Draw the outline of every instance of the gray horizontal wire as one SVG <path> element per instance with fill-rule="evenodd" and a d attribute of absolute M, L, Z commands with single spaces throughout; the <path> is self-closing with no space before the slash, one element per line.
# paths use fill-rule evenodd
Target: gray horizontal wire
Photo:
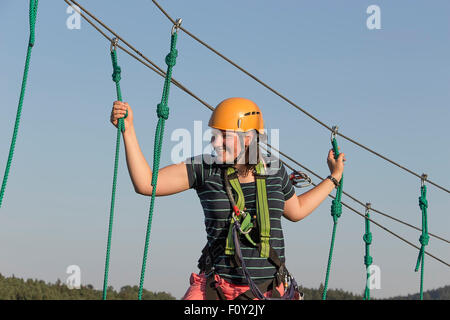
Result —
<path fill-rule="evenodd" d="M 119 48 L 164 78 L 165 78 L 166 72 L 155 63 L 142 54 L 140 51 L 135 48 L 106 25 L 99 19 L 83 7 L 76 1 L 72 0 L 64 0 L 68 5 L 73 6 L 70 2 L 77 6 L 88 15 L 117 38 L 131 49 L 136 52 L 139 56 L 149 63 L 144 62 L 138 57 L 119 44 L 116 46 Z M 211 110 L 215 110 L 212 106 L 206 103 L 185 87 L 180 83 L 173 77 L 171 79 L 172 83 L 181 89 L 186 92 L 197 100 Z M 80 15 L 110 42 L 112 42 L 113 39 L 109 37 L 102 31 L 91 21 L 84 14 L 80 12 Z"/>
<path fill-rule="evenodd" d="M 412 243 L 401 236 L 395 233 L 389 229 L 383 226 L 377 222 L 370 218 L 368 218 L 363 214 L 359 212 L 355 209 L 345 203 L 341 201 L 342 205 L 343 205 L 355 213 L 366 219 L 370 221 L 387 232 L 391 234 L 401 240 L 420 251 L 420 248 Z M 430 253 L 426 251 L 424 251 L 427 255 L 431 257 L 449 267 L 450 267 L 450 264 L 437 257 Z M 285 162 L 281 160 L 280 161 L 290 169 L 294 171 L 296 170 L 290 166 Z M 333 199 L 335 199 L 335 197 L 330 194 L 328 196 Z M 313 183 L 310 183 L 314 186 L 318 185 L 312 182 Z M 269 150 L 265 149 L 263 146 L 261 147 L 267 151 Z M 297 161 L 292 161 L 295 162 L 297 165 Z M 309 171 L 308 169 L 302 166 L 304 168 Z"/>
<path fill-rule="evenodd" d="M 126 49 L 119 45 L 116 45 L 125 52 L 161 76 L 165 78 L 165 72 L 159 67 L 141 53 L 135 49 L 120 37 L 108 27 L 98 19 L 94 17 L 91 13 L 84 8 L 79 5 L 76 1 L 72 0 L 63 0 L 68 4 L 72 6 L 69 2 L 73 2 L 77 6 L 104 27 L 116 37 L 129 47 L 134 51 L 139 53 L 142 58 L 151 63 L 151 65 L 143 61 L 138 57 L 130 52 Z M 204 101 L 187 89 L 177 81 L 172 78 L 172 82 L 178 87 L 196 99 L 209 109 L 214 111 L 214 107 Z M 270 144 L 266 143 L 269 147 L 275 150 L 282 155 L 306 170 L 320 179 L 322 178 L 287 155 L 273 147 Z M 410 242 L 381 225 L 374 221 L 375 226 L 376 225 L 412 246 L 417 249 L 421 249 L 416 246 Z M 80 12 L 81 16 L 98 31 L 110 42 L 113 40 L 110 38 L 103 32 L 91 21 L 84 15 Z M 440 262 L 450 267 L 450 265 L 444 261 L 425 251 L 426 254 Z M 343 203 L 341 203 L 356 213 L 362 215 L 354 209 Z M 450 241 L 437 237 L 438 238 L 447 242 Z M 290 166 L 283 162 L 286 165 L 293 170 Z M 333 198 L 330 194 L 329 196 Z M 374 210 L 373 210 L 375 212 L 379 212 Z M 395 220 L 399 219 L 394 218 Z"/>
<path fill-rule="evenodd" d="M 323 178 L 294 159 L 267 143 L 265 144 L 269 146 L 269 147 L 296 164 L 304 169 L 313 175 L 317 178 L 321 180 L 323 180 Z M 392 216 L 374 208 L 371 205 L 371 211 L 375 212 L 393 220 L 400 223 L 417 230 L 422 232 L 422 229 L 412 225 L 399 219 Z M 365 208 L 365 204 L 351 195 L 344 191 L 343 192 L 343 193 L 354 201 L 361 205 Z M 440 236 L 430 233 L 428 233 L 429 235 L 434 237 L 435 238 L 445 242 L 450 243 L 450 241 Z M 286 164 L 286 162 L 282 163 Z"/>
<path fill-rule="evenodd" d="M 334 130 L 308 112 L 286 97 L 276 90 L 271 87 L 251 73 L 246 70 L 206 43 L 187 30 L 182 26 L 178 27 L 192 38 L 229 63 L 241 71 L 278 96 L 303 113 L 330 131 Z M 418 174 L 386 157 L 377 152 L 346 136 L 339 132 L 336 132 L 336 134 L 358 146 L 393 164 L 402 169 L 412 174 L 421 179 L 422 179 L 422 175 Z M 162 8 L 156 0 L 151 0 L 167 18 L 174 24 L 176 23 L 174 19 Z M 447 189 L 437 184 L 427 178 L 424 180 L 435 186 L 448 193 L 450 193 L 450 190 Z"/>

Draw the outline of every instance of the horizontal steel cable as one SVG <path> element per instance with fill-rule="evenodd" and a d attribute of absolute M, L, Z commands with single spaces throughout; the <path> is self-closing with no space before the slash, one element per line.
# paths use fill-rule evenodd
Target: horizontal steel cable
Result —
<path fill-rule="evenodd" d="M 226 61 L 241 71 L 278 96 L 303 113 L 330 131 L 334 130 L 308 112 L 286 97 L 276 90 L 271 87 L 261 80 L 219 52 L 187 30 L 183 27 L 179 28 L 195 40 Z M 422 175 L 418 174 L 386 157 L 377 152 L 346 136 L 339 132 L 335 132 L 343 138 L 364 149 L 387 161 L 417 177 L 422 179 Z M 157 1 L 153 0 L 152 1 L 167 18 L 173 23 L 176 21 L 161 7 Z M 447 189 L 427 179 L 426 181 L 431 184 L 448 193 L 450 193 L 450 190 Z"/>
<path fill-rule="evenodd" d="M 265 144 L 277 152 L 284 157 L 288 159 L 307 171 L 316 177 L 321 180 L 323 180 L 323 178 L 311 170 L 301 164 L 291 157 L 267 143 Z M 392 216 L 385 213 L 379 210 L 375 209 L 371 206 L 371 211 L 375 212 L 393 220 L 414 229 L 421 231 L 423 230 L 410 224 Z M 359 204 L 364 207 L 366 206 L 365 204 L 351 195 L 344 191 L 342 192 L 351 199 Z M 450 241 L 442 237 L 435 235 L 431 233 L 427 233 L 430 235 L 436 238 L 445 242 L 450 243 Z M 286 164 L 285 162 L 282 163 Z"/>
<path fill-rule="evenodd" d="M 151 64 L 151 65 L 143 61 L 138 57 L 125 48 L 119 45 L 116 46 L 158 74 L 163 77 L 165 77 L 165 72 L 159 67 L 141 53 L 140 52 L 140 56 Z M 180 83 L 172 78 L 172 83 L 193 97 L 205 106 L 212 111 L 215 108 L 194 94 Z M 271 146 L 270 144 L 266 143 L 269 147 L 275 150 L 282 155 L 306 170 L 320 179 L 322 178 L 290 157 L 284 153 Z M 379 224 L 373 221 L 375 225 L 376 225 L 400 239 L 404 241 L 412 246 L 417 249 L 421 249 L 418 247 Z M 80 15 L 98 31 L 107 39 L 111 42 L 113 38 L 110 38 L 103 32 L 91 21 L 84 15 L 81 12 Z M 80 6 L 73 0 L 63 0 L 70 5 L 69 1 L 74 3 L 90 16 L 92 17 L 94 16 L 85 9 Z M 442 260 L 426 252 L 426 254 L 435 259 L 448 266 L 450 265 Z M 354 209 L 343 203 L 341 203 L 350 209 L 365 218 L 365 216 Z M 126 44 L 126 42 L 119 36 L 114 32 L 110 31 L 115 37 L 119 39 Z M 406 223 L 405 223 L 398 219 L 392 218 L 395 220 L 404 223 L 405 225 L 412 226 Z M 439 237 L 435 235 L 435 237 L 447 242 L 449 241 Z M 133 51 L 138 52 L 135 48 Z M 108 31 L 112 30 L 108 27 Z M 104 25 L 103 22 L 99 24 Z M 418 228 L 411 226 L 416 229 Z M 96 20 L 101 21 L 96 18 Z M 131 48 L 131 46 L 127 44 Z"/>
<path fill-rule="evenodd" d="M 343 205 L 355 213 L 359 215 L 365 219 L 372 222 L 376 225 L 384 230 L 418 250 L 420 250 L 420 248 L 404 238 L 370 218 L 367 218 L 366 216 L 350 206 L 343 202 L 341 202 L 342 204 Z M 450 267 L 450 264 L 448 263 L 428 252 L 424 252 L 428 255 L 438 261 L 449 267 Z M 280 160 L 285 166 L 294 171 L 296 170 L 293 168 L 284 161 Z M 335 199 L 335 197 L 330 194 L 328 196 L 333 199 Z M 318 185 L 312 182 L 311 183 L 314 187 Z M 292 161 L 295 163 L 301 166 L 302 165 L 298 164 L 296 161 Z M 263 146 L 261 147 L 267 151 L 269 150 L 265 149 Z M 318 176 L 316 177 L 318 177 L 323 180 L 323 179 Z M 309 171 L 307 168 L 304 169 Z"/>
<path fill-rule="evenodd" d="M 119 44 L 115 45 L 120 49 L 162 77 L 165 78 L 165 71 L 152 61 L 145 56 L 126 41 L 87 10 L 81 6 L 74 0 L 64 0 L 68 5 L 73 6 L 77 6 L 111 33 L 118 39 L 128 46 L 128 47 L 134 51 L 146 61 L 144 61 Z M 210 105 L 206 103 L 172 77 L 171 82 L 178 87 L 193 97 L 212 111 L 214 108 Z M 92 26 L 110 42 L 114 39 L 109 37 L 88 18 L 80 11 L 80 15 Z M 73 4 L 69 3 L 73 1 Z M 148 63 L 144 62 L 147 61 Z"/>

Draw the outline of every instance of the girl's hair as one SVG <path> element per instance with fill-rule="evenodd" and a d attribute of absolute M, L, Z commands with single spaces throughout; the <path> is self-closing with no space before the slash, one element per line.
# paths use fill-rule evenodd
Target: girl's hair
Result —
<path fill-rule="evenodd" d="M 261 134 L 255 130 L 251 130 L 253 137 L 250 142 L 250 143 L 246 148 L 244 157 L 245 161 L 244 170 L 244 176 L 255 169 L 256 165 L 260 162 L 262 158 L 261 151 L 259 147 L 259 141 L 265 141 L 265 134 Z M 248 135 L 248 131 L 244 133 L 239 133 L 240 139 L 241 144 L 243 145 L 245 136 Z"/>

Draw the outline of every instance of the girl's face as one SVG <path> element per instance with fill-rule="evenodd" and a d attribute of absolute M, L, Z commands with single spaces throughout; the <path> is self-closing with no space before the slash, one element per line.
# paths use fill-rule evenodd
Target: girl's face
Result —
<path fill-rule="evenodd" d="M 218 159 L 221 163 L 226 164 L 233 164 L 235 159 L 242 152 L 242 147 L 240 139 L 238 133 L 231 131 L 222 130 L 216 129 L 212 129 L 211 144 L 217 154 Z"/>

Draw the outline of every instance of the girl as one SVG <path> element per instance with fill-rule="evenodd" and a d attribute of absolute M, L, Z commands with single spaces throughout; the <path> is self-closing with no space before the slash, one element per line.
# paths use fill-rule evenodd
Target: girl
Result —
<path fill-rule="evenodd" d="M 327 164 L 332 174 L 311 190 L 297 196 L 285 168 L 278 160 L 261 153 L 258 146 L 259 141 L 264 139 L 264 125 L 261 111 L 257 105 L 250 100 L 242 98 L 230 98 L 221 102 L 212 113 L 209 124 L 213 131 L 211 143 L 216 155 L 205 154 L 192 157 L 183 162 L 169 165 L 160 169 L 156 189 L 156 196 L 170 195 L 194 188 L 197 192 L 204 210 L 206 231 L 208 240 L 199 260 L 200 273 L 191 275 L 190 286 L 183 298 L 192 300 L 217 299 L 262 299 L 270 297 L 299 298 L 299 294 L 288 296 L 288 280 L 297 285 L 285 267 L 284 240 L 281 224 L 281 216 L 293 222 L 300 221 L 314 211 L 338 184 L 343 174 L 345 157 L 342 152 L 336 160 L 332 149 L 328 151 Z M 124 119 L 125 127 L 123 134 L 128 169 L 135 191 L 141 195 L 151 196 L 153 191 L 151 184 L 152 170 L 141 152 L 133 125 L 133 111 L 126 102 L 114 101 L 110 122 L 117 127 L 119 118 L 123 118 L 128 110 L 128 116 Z"/>

